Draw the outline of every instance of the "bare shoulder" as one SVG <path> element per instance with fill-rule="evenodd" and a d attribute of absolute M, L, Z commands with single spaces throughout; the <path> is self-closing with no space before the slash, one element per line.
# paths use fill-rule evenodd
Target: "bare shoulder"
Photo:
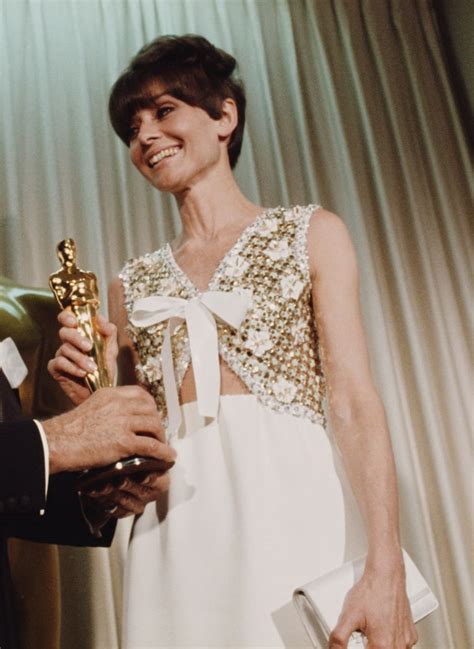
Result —
<path fill-rule="evenodd" d="M 308 233 L 308 241 L 310 247 L 316 246 L 337 245 L 346 245 L 351 242 L 348 230 L 342 218 L 334 213 L 322 208 L 320 208 L 314 211 L 310 219 Z"/>
<path fill-rule="evenodd" d="M 355 252 L 348 229 L 342 218 L 330 211 L 320 208 L 313 213 L 309 222 L 308 235 L 308 251 L 311 275 L 313 278 L 326 272 L 332 272 L 337 268 L 339 272 L 344 269 L 348 272 L 356 272 L 356 261 Z"/>

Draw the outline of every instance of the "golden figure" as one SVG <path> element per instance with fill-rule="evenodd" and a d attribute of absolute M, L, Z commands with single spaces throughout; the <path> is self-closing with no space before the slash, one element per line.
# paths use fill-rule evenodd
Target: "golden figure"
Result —
<path fill-rule="evenodd" d="M 94 273 L 78 268 L 76 261 L 76 248 L 73 239 L 65 239 L 57 244 L 57 254 L 61 264 L 61 268 L 49 276 L 50 287 L 62 309 L 70 309 L 77 319 L 78 329 L 92 344 L 92 349 L 88 354 L 97 366 L 97 370 L 86 375 L 85 380 L 91 392 L 103 387 L 110 387 L 111 383 L 105 357 L 105 343 L 96 326 L 96 317 L 100 305 L 98 293 L 97 277 Z M 146 457 L 133 456 L 107 466 L 81 472 L 77 480 L 77 486 L 80 491 L 101 488 L 106 484 L 118 480 L 122 480 L 124 476 L 142 476 L 152 472 L 165 472 L 174 464 Z"/>
<path fill-rule="evenodd" d="M 111 387 L 111 382 L 105 359 L 105 343 L 96 326 L 96 316 L 100 305 L 97 278 L 94 273 L 78 268 L 76 261 L 76 248 L 74 240 L 69 238 L 57 243 L 57 254 L 61 264 L 61 268 L 49 276 L 49 285 L 62 309 L 70 309 L 77 319 L 78 329 L 92 344 L 92 349 L 88 354 L 97 366 L 97 370 L 86 375 L 85 380 L 91 392 L 101 387 Z"/>

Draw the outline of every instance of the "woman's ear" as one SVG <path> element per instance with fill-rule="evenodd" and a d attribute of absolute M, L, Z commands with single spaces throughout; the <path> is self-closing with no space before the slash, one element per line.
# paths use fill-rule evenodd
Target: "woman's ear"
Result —
<path fill-rule="evenodd" d="M 222 101 L 221 116 L 218 120 L 218 134 L 220 139 L 225 139 L 229 138 L 237 126 L 238 122 L 238 113 L 236 104 L 234 100 L 230 98 L 227 98 Z"/>

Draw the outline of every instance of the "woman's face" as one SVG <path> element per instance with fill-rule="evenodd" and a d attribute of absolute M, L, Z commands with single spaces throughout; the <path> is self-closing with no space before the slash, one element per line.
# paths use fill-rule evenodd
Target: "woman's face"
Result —
<path fill-rule="evenodd" d="M 132 162 L 151 184 L 161 191 L 180 193 L 190 188 L 217 166 L 225 150 L 219 139 L 219 121 L 211 118 L 203 109 L 192 106 L 158 89 L 155 99 L 155 106 L 139 110 L 135 115 L 131 125 L 130 154 Z"/>

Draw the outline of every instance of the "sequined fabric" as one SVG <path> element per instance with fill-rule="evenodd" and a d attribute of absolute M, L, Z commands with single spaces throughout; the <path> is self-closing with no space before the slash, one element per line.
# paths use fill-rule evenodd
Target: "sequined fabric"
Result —
<path fill-rule="evenodd" d="M 258 399 L 273 410 L 292 414 L 325 425 L 323 405 L 325 385 L 321 364 L 318 336 L 315 329 L 307 251 L 307 230 L 310 217 L 318 205 L 288 208 L 277 207 L 265 211 L 244 231 L 236 243 L 221 261 L 208 287 L 211 291 L 251 291 L 252 299 L 248 312 L 238 331 L 218 321 L 219 354 Z M 166 245 L 157 251 L 127 262 L 120 275 L 124 287 L 126 311 L 131 314 L 135 300 L 153 295 L 165 295 L 187 299 L 197 296 L 199 292 L 175 261 L 170 246 Z M 167 417 L 160 356 L 167 322 L 143 329 L 129 324 L 128 331 L 137 349 L 140 361 L 136 369 L 139 381 L 147 387 L 156 399 L 158 409 Z M 190 362 L 190 352 L 186 326 L 184 322 L 171 337 L 177 385 L 180 386 Z"/>

